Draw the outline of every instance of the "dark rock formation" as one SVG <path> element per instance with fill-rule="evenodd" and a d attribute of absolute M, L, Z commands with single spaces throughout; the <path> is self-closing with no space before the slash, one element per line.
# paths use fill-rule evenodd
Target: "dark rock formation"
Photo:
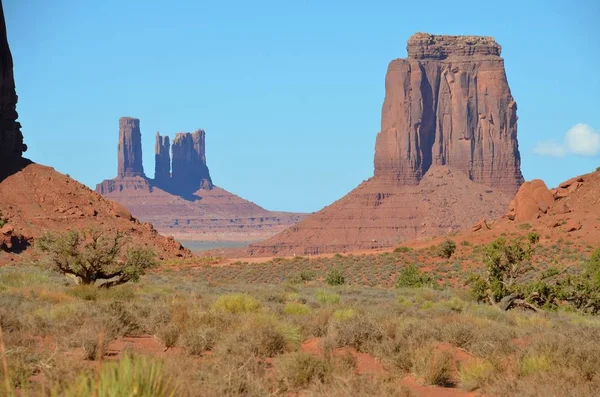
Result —
<path fill-rule="evenodd" d="M 194 191 L 199 188 L 208 189 L 212 189 L 213 185 L 206 162 L 205 151 L 205 131 L 201 129 L 191 133 L 177 133 L 172 144 L 172 183 L 175 188 L 187 187 L 193 187 Z"/>
<path fill-rule="evenodd" d="M 381 132 L 377 136 L 375 162 L 375 175 L 403 184 L 413 185 L 418 183 L 432 165 L 447 165 L 466 174 L 470 179 L 512 195 L 516 193 L 523 180 L 520 168 L 520 157 L 517 140 L 517 107 L 508 85 L 500 47 L 493 38 L 468 36 L 442 36 L 418 33 L 410 38 L 407 45 L 408 55 L 407 59 L 396 59 L 389 64 L 386 80 L 386 95 L 382 111 Z"/>
<path fill-rule="evenodd" d="M 145 177 L 142 160 L 142 153 L 141 134 L 139 124 L 139 119 L 128 117 L 119 118 L 118 164 L 118 177 L 131 177 L 138 176 Z"/>
<path fill-rule="evenodd" d="M 1 1 L 0 3 L 0 106 L 0 168 L 4 168 L 20 159 L 22 155 L 27 149 L 26 145 L 23 142 L 20 123 L 16 121 L 18 117 L 16 106 L 18 99 L 16 92 L 13 71 L 13 61 L 7 38 L 6 26 Z M 0 174 L 3 174 L 7 170 L 0 169 Z"/>
<path fill-rule="evenodd" d="M 155 151 L 155 184 L 162 186 L 167 185 L 170 178 L 171 159 L 170 156 L 170 141 L 168 136 L 162 136 L 157 132 L 156 136 Z"/>

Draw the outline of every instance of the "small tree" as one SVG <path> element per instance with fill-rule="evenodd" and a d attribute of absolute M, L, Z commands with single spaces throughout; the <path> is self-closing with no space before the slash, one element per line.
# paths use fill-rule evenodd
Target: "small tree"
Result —
<path fill-rule="evenodd" d="M 507 309 L 514 305 L 514 300 L 521 297 L 522 294 L 516 280 L 529 270 L 529 261 L 531 256 L 532 248 L 537 239 L 533 238 L 524 243 L 520 240 L 515 240 L 508 242 L 503 238 L 498 238 L 486 247 L 484 262 L 486 266 L 486 276 L 483 278 L 478 276 L 471 279 L 471 290 L 474 297 L 481 301 L 489 300 L 493 304 L 502 303 L 502 308 Z"/>
<path fill-rule="evenodd" d="M 445 258 L 449 259 L 454 253 L 456 249 L 456 243 L 452 240 L 445 240 L 439 247 L 439 256 Z"/>
<path fill-rule="evenodd" d="M 343 274 L 340 270 L 336 269 L 332 269 L 326 276 L 326 280 L 325 280 L 327 284 L 332 286 L 339 285 L 343 285 L 345 282 L 345 278 Z"/>
<path fill-rule="evenodd" d="M 36 246 L 39 250 L 47 255 L 45 263 L 49 268 L 63 274 L 75 276 L 82 285 L 95 285 L 99 281 L 98 287 L 108 288 L 131 281 L 136 283 L 146 270 L 156 266 L 155 255 L 151 248 L 139 247 L 134 247 L 127 250 L 125 256 L 121 255 L 125 243 L 123 233 L 106 234 L 96 229 L 90 229 L 81 232 L 71 231 L 61 234 L 47 234 L 39 238 L 36 242 Z"/>
<path fill-rule="evenodd" d="M 427 286 L 431 286 L 433 282 L 432 278 L 427 274 L 421 274 L 416 266 L 414 264 L 406 267 L 401 270 L 396 280 L 396 288 L 408 287 L 417 288 Z"/>

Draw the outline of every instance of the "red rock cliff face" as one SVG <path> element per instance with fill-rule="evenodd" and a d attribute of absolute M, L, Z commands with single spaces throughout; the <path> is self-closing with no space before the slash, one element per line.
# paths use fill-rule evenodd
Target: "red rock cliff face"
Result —
<path fill-rule="evenodd" d="M 0 4 L 0 161 L 6 164 L 0 167 L 4 167 L 5 165 L 21 158 L 22 154 L 27 148 L 23 141 L 23 137 L 20 129 L 21 125 L 16 121 L 18 117 L 16 106 L 18 99 L 16 92 L 13 71 L 13 61 L 7 38 L 6 26 L 1 1 Z"/>
<path fill-rule="evenodd" d="M 205 130 L 199 129 L 192 133 L 177 133 L 172 144 L 172 183 L 176 186 L 193 186 L 197 188 L 212 189 L 213 185 L 206 162 L 205 149 Z"/>
<path fill-rule="evenodd" d="M 377 137 L 375 159 L 375 176 L 408 185 L 417 185 L 432 165 L 447 165 L 466 174 L 472 181 L 495 188 L 511 195 L 515 194 L 523 180 L 520 168 L 520 158 L 517 139 L 517 107 L 508 85 L 500 46 L 493 38 L 470 36 L 443 36 L 418 33 L 410 38 L 407 44 L 408 58 L 393 60 L 389 65 L 386 77 L 386 95 L 382 110 L 381 130 Z"/>
<path fill-rule="evenodd" d="M 118 165 L 118 177 L 131 177 L 138 176 L 145 177 L 142 160 L 142 154 L 141 133 L 138 119 L 130 117 L 123 117 L 119 119 Z"/>

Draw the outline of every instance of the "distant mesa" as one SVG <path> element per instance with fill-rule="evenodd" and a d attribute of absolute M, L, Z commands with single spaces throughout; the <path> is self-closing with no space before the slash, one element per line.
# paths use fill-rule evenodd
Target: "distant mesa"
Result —
<path fill-rule="evenodd" d="M 248 252 L 253 255 L 314 254 L 386 247 L 411 239 L 440 235 L 468 228 L 481 219 L 494 219 L 504 214 L 509 202 L 523 182 L 520 166 L 521 161 L 517 138 L 517 106 L 508 85 L 500 46 L 492 37 L 435 35 L 418 32 L 407 41 L 408 58 L 390 61 L 385 81 L 386 93 L 382 108 L 381 125 L 375 144 L 374 176 L 360 185 L 346 196 L 277 236 L 251 246 Z"/>
<path fill-rule="evenodd" d="M 202 129 L 198 129 L 191 133 L 187 132 L 177 133 L 172 140 L 167 136 L 156 133 L 155 148 L 155 171 L 154 180 L 145 175 L 142 160 L 142 151 L 140 119 L 124 117 L 119 120 L 118 161 L 118 173 L 117 178 L 106 180 L 96 186 L 96 191 L 105 197 L 120 203 L 140 219 L 151 223 L 161 232 L 181 239 L 200 241 L 257 241 L 271 236 L 294 224 L 304 217 L 304 214 L 268 211 L 257 205 L 214 185 L 206 162 L 206 132 Z"/>

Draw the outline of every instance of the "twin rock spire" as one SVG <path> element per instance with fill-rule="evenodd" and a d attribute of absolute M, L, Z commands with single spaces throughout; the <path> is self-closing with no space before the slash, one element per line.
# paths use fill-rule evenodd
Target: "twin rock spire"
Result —
<path fill-rule="evenodd" d="M 178 133 L 173 140 L 172 145 L 168 136 L 161 136 L 157 131 L 155 147 L 155 174 L 154 185 L 166 190 L 181 192 L 192 192 L 200 188 L 207 189 L 212 189 L 213 185 L 206 162 L 205 149 L 205 131 L 200 129 L 190 133 Z M 139 119 L 128 117 L 122 117 L 119 121 L 118 166 L 118 177 L 142 177 L 146 178 L 143 167 L 142 156 L 141 133 L 139 125 Z"/>

